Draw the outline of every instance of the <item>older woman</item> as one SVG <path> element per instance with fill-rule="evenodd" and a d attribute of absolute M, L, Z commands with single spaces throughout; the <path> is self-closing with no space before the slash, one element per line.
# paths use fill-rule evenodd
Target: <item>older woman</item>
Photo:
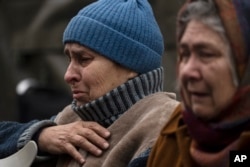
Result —
<path fill-rule="evenodd" d="M 76 16 L 72 18 L 64 32 L 63 41 L 65 45 L 64 51 L 69 59 L 69 64 L 65 76 L 65 81 L 70 85 L 74 99 L 71 106 L 67 108 L 55 117 L 55 122 L 64 126 L 73 122 L 81 122 L 85 124 L 89 122 L 95 122 L 108 129 L 112 136 L 108 139 L 109 145 L 105 141 L 109 135 L 102 130 L 96 130 L 97 124 L 93 124 L 89 126 L 90 131 L 82 131 L 80 129 L 72 134 L 68 134 L 77 142 L 66 143 L 64 147 L 76 153 L 76 148 L 81 147 L 80 151 L 84 159 L 78 156 L 71 158 L 61 157 L 58 166 L 78 166 L 81 164 L 76 163 L 73 158 L 84 164 L 84 166 L 105 166 L 110 167 L 114 166 L 125 167 L 129 164 L 146 163 L 146 159 L 154 142 L 164 123 L 167 121 L 173 110 L 178 104 L 174 94 L 163 92 L 163 68 L 160 66 L 164 48 L 162 35 L 153 14 L 150 4 L 145 0 L 123 0 L 119 1 L 115 0 L 100 0 L 83 8 Z M 53 126 L 45 129 L 39 134 L 38 143 L 41 151 L 50 152 L 57 144 L 51 145 L 50 137 L 53 132 L 60 136 L 61 134 L 55 130 L 58 127 Z M 77 126 L 72 126 L 72 132 L 77 130 Z M 97 157 L 87 153 L 88 152 L 101 156 Z M 102 150 L 110 146 L 108 150 L 104 152 Z"/>
<path fill-rule="evenodd" d="M 153 149 L 149 158 L 148 167 L 164 167 L 169 166 L 174 167 L 187 166 L 220 167 L 229 166 L 229 156 L 230 150 L 250 150 L 250 146 L 249 142 L 250 138 L 250 79 L 249 67 L 250 57 L 250 26 L 249 21 L 250 1 L 246 0 L 189 0 L 180 11 L 178 19 L 178 51 L 179 55 L 178 68 L 178 74 L 179 88 L 183 101 L 183 106 L 179 106 L 161 132 L 156 144 Z"/>
<path fill-rule="evenodd" d="M 63 40 L 65 47 L 64 51 L 69 59 L 69 64 L 65 76 L 65 81 L 70 85 L 74 99 L 71 106 L 65 108 L 55 119 L 39 121 L 36 120 L 25 124 L 20 124 L 13 122 L 5 122 L 0 124 L 2 137 L 0 143 L 0 154 L 1 158 L 12 154 L 22 147 L 31 140 L 35 140 L 39 149 L 38 159 L 52 155 L 67 154 L 68 158 L 61 157 L 58 166 L 71 166 L 85 163 L 85 166 L 117 166 L 121 167 L 131 165 L 145 164 L 151 148 L 161 129 L 178 103 L 175 99 L 175 94 L 163 92 L 163 70 L 161 63 L 164 47 L 162 35 L 155 19 L 150 5 L 147 0 L 100 0 L 83 8 L 69 23 L 64 33 Z M 46 164 L 47 167 L 55 164 Z"/>

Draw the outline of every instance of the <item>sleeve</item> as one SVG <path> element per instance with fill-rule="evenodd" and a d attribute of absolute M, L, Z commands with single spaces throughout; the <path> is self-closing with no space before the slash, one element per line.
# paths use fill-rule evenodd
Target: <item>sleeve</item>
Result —
<path fill-rule="evenodd" d="M 37 141 L 38 136 L 42 129 L 47 127 L 56 125 L 57 124 L 53 121 L 55 117 L 53 117 L 49 120 L 47 120 L 39 121 L 35 122 L 28 127 L 23 132 L 19 137 L 18 141 L 17 142 L 17 148 L 20 149 L 26 145 L 30 140 L 34 140 L 36 143 Z M 48 154 L 44 154 L 39 151 L 38 150 L 38 155 L 36 157 L 36 161 L 41 161 L 46 160 L 50 158 L 50 155 Z"/>
<path fill-rule="evenodd" d="M 18 148 L 17 144 L 19 140 L 19 138 L 24 131 L 33 125 L 39 122 L 38 120 L 33 120 L 33 121 L 26 123 L 11 122 L 7 121 L 0 122 L 0 158 L 4 158 L 18 151 L 19 148 Z"/>
<path fill-rule="evenodd" d="M 52 121 L 54 120 L 44 120 L 42 121 L 37 121 L 35 122 L 34 120 L 33 124 L 32 124 L 25 129 L 20 135 L 17 142 L 17 148 L 20 149 L 25 145 L 31 140 L 33 139 L 34 135 L 42 129 L 49 126 L 52 126 L 57 125 Z"/>
<path fill-rule="evenodd" d="M 140 155 L 129 163 L 128 167 L 145 167 L 147 166 L 147 162 L 151 149 L 152 148 L 149 148 Z"/>

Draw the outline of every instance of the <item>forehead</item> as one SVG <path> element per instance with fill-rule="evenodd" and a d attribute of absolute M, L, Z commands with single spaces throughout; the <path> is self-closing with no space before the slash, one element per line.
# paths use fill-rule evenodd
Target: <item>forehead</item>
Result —
<path fill-rule="evenodd" d="M 192 20 L 187 26 L 180 40 L 180 44 L 183 44 L 188 45 L 201 43 L 211 45 L 215 45 L 219 47 L 225 47 L 226 43 L 226 41 L 221 37 L 219 33 L 215 31 L 211 28 L 205 24 L 200 21 L 194 20 Z"/>
<path fill-rule="evenodd" d="M 66 43 L 64 46 L 64 52 L 65 54 L 69 54 L 69 52 L 80 53 L 86 53 L 91 55 L 95 55 L 97 56 L 98 54 L 92 50 L 84 46 L 77 43 Z"/>

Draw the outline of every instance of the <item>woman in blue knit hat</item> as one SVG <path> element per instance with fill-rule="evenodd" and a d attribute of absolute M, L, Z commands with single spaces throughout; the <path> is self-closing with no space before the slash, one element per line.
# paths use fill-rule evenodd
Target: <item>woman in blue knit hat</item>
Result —
<path fill-rule="evenodd" d="M 156 144 L 153 148 L 148 163 L 147 167 L 184 167 L 182 166 L 193 167 L 197 166 L 204 167 L 249 166 L 249 163 L 244 165 L 243 159 L 237 160 L 233 159 L 230 165 L 230 151 L 250 150 L 250 72 L 250 0 L 188 0 L 180 11 L 178 18 L 178 32 L 177 37 L 179 58 L 177 63 L 179 88 L 183 101 L 183 105 L 178 107 L 170 119 L 161 132 Z"/>
<path fill-rule="evenodd" d="M 37 139 L 40 151 L 49 152 L 57 146 L 52 141 L 58 142 L 58 140 L 65 143 L 64 147 L 74 153 L 72 158 L 68 155 L 59 157 L 58 166 L 81 166 L 98 167 L 102 166 L 109 167 L 124 167 L 130 165 L 145 164 L 151 148 L 159 133 L 163 123 L 167 121 L 173 110 L 179 104 L 175 99 L 175 95 L 171 93 L 163 92 L 163 70 L 161 63 L 164 47 L 162 35 L 153 14 L 150 4 L 145 0 L 100 0 L 87 6 L 80 10 L 76 16 L 71 19 L 64 32 L 63 39 L 65 55 L 69 58 L 69 64 L 64 79 L 70 85 L 74 99 L 71 105 L 67 107 L 55 117 L 55 123 L 59 125 L 67 126 L 67 124 L 76 125 L 71 127 L 70 142 L 60 139 L 61 132 L 57 132 L 57 126 L 52 126 L 42 130 Z M 51 132 L 60 137 L 51 138 Z M 106 133 L 99 126 L 109 129 Z M 82 130 L 82 124 L 89 126 Z"/>
<path fill-rule="evenodd" d="M 10 123 L 6 123 L 3 128 L 7 127 L 8 133 L 13 134 L 13 138 L 18 138 L 17 148 L 21 148 L 31 140 L 35 140 L 39 149 L 37 159 L 44 159 L 45 165 L 40 161 L 35 165 L 50 166 L 55 166 L 55 158 L 58 167 L 69 166 L 78 166 L 101 167 L 119 167 L 145 165 L 150 151 L 162 127 L 178 104 L 173 93 L 163 92 L 163 70 L 161 63 L 164 47 L 162 35 L 156 21 L 151 7 L 147 0 L 99 0 L 83 8 L 69 23 L 64 32 L 63 39 L 65 55 L 69 58 L 69 64 L 65 76 L 65 80 L 71 87 L 73 98 L 72 104 L 67 107 L 52 120 L 34 121 L 23 125 L 14 123 L 9 127 Z M 9 154 L 16 148 L 16 142 L 6 143 L 2 142 L 0 154 L 4 155 Z M 48 155 L 58 155 L 64 153 L 68 155 L 52 156 Z M 6 141 L 6 137 L 1 139 Z"/>

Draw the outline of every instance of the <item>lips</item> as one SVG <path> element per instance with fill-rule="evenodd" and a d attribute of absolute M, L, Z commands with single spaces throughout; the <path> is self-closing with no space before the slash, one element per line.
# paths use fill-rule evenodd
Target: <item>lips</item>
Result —
<path fill-rule="evenodd" d="M 209 97 L 209 94 L 208 93 L 198 92 L 191 92 L 190 95 L 192 101 L 195 102 L 200 102 L 204 100 Z"/>
<path fill-rule="evenodd" d="M 206 88 L 204 86 L 196 85 L 194 86 L 188 85 L 187 90 L 188 94 L 192 96 L 199 97 L 203 97 L 208 96 L 210 91 Z"/>
<path fill-rule="evenodd" d="M 194 96 L 202 97 L 203 96 L 207 96 L 208 94 L 209 93 L 196 92 L 191 92 L 190 94 Z"/>
<path fill-rule="evenodd" d="M 84 92 L 79 90 L 72 90 L 73 96 L 73 98 L 78 100 L 79 99 L 83 97 Z"/>

